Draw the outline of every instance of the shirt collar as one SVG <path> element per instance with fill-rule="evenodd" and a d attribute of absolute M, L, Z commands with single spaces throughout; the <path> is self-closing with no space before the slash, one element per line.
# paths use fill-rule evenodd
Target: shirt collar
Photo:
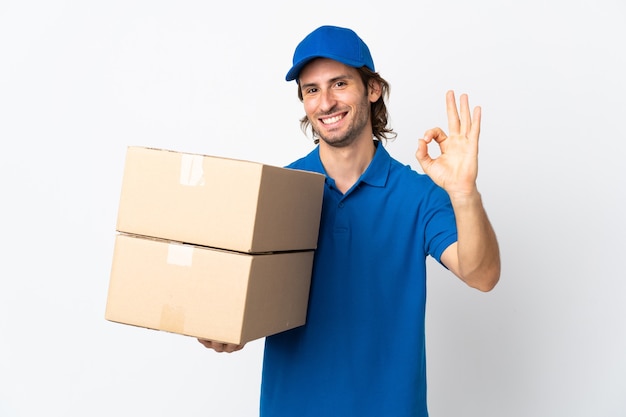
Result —
<path fill-rule="evenodd" d="M 355 186 L 361 183 L 365 183 L 371 186 L 380 187 L 384 187 L 386 184 L 391 164 L 391 157 L 380 141 L 375 141 L 376 149 L 374 156 L 367 168 L 356 183 Z M 335 181 L 329 177 L 322 164 L 319 153 L 319 145 L 311 152 L 316 156 L 313 158 L 309 158 L 313 166 L 311 166 L 312 170 L 324 174 L 326 177 L 326 182 L 332 185 Z"/>
<path fill-rule="evenodd" d="M 357 183 L 363 182 L 369 185 L 379 187 L 384 187 L 387 181 L 391 164 L 391 157 L 380 141 L 375 141 L 376 151 L 373 158 L 365 172 L 361 176 Z"/>

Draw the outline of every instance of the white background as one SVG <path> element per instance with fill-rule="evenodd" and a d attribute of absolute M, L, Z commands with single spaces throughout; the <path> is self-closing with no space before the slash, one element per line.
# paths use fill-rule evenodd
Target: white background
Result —
<path fill-rule="evenodd" d="M 123 162 L 127 145 L 141 145 L 260 161 L 281 166 L 307 153 L 313 146 L 299 129 L 298 119 L 304 114 L 294 84 L 283 81 L 297 42 L 320 24 L 353 27 L 370 46 L 379 73 L 391 83 L 391 124 L 400 135 L 387 148 L 398 159 L 419 169 L 413 158 L 417 140 L 427 128 L 445 124 L 444 91 L 469 92 L 471 104 L 483 106 L 479 186 L 501 244 L 503 263 L 501 283 L 487 295 L 471 289 L 431 262 L 427 324 L 430 413 L 434 417 L 626 416 L 626 318 L 624 256 L 625 133 L 626 5 L 622 0 L 572 1 L 469 1 L 367 2 L 360 0 L 306 2 L 106 1 L 1 1 L 0 6 L 0 103 L 2 248 L 0 286 L 0 416 L 137 416 L 206 415 L 253 416 L 257 414 L 263 341 L 254 341 L 238 354 L 226 355 L 205 350 L 195 339 L 107 322 L 104 315 Z"/>

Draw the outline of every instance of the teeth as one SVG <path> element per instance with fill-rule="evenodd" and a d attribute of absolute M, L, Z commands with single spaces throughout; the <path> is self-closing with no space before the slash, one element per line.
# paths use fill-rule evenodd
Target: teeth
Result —
<path fill-rule="evenodd" d="M 330 124 L 334 123 L 338 121 L 343 117 L 341 116 L 335 116 L 335 117 L 324 119 L 322 119 L 322 122 L 325 124 Z"/>

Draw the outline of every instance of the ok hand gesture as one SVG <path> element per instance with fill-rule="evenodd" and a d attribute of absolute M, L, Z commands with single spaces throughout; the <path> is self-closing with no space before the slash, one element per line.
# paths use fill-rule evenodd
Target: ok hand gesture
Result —
<path fill-rule="evenodd" d="M 454 91 L 447 91 L 446 97 L 449 137 L 442 129 L 437 127 L 426 131 L 423 139 L 419 140 L 416 157 L 425 173 L 438 185 L 444 189 L 452 196 L 467 196 L 476 191 L 476 182 L 478 167 L 478 142 L 480 130 L 481 108 L 476 106 L 471 117 L 469 107 L 468 96 L 464 94 L 460 96 L 460 116 L 457 110 Z M 433 140 L 438 144 L 442 153 L 434 159 L 428 154 L 428 144 Z"/>

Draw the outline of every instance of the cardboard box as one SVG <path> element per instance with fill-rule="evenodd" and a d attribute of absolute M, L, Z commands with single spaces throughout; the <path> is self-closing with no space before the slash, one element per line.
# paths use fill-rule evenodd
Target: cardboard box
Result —
<path fill-rule="evenodd" d="M 215 249 L 123 234 L 116 236 L 105 318 L 110 321 L 223 342 L 239 344 L 297 327 L 305 323 L 313 258 L 313 251 L 288 252 L 256 255 Z"/>
<path fill-rule="evenodd" d="M 141 147 L 128 147 L 127 152 L 117 222 L 117 231 L 243 252 L 254 253 L 316 249 L 324 185 L 324 176 L 320 174 L 266 165 L 260 163 Z"/>

